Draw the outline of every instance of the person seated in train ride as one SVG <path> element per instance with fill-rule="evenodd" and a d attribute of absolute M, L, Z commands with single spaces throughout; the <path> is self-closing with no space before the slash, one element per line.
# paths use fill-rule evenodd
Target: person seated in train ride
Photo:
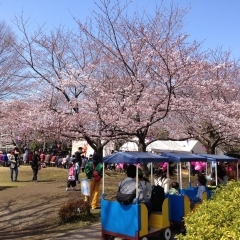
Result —
<path fill-rule="evenodd" d="M 151 184 L 148 179 L 143 176 L 143 172 L 139 169 L 139 173 L 138 175 L 140 184 L 141 183 L 143 190 L 144 199 L 148 199 L 150 201 L 151 198 L 152 188 Z"/>
<path fill-rule="evenodd" d="M 177 182 L 172 182 L 171 186 L 170 184 L 171 187 L 169 191 L 169 194 L 172 195 L 180 195 L 179 190 L 179 183 Z"/>
<path fill-rule="evenodd" d="M 190 201 L 190 208 L 193 209 L 196 202 L 197 203 L 201 203 L 202 201 L 202 197 L 204 192 L 206 192 L 206 186 L 207 180 L 203 174 L 199 174 L 197 180 L 198 184 L 199 184 L 197 192 L 197 195 L 194 197 L 189 199 Z"/>
<path fill-rule="evenodd" d="M 217 166 L 217 184 L 221 184 L 225 185 L 227 183 L 228 179 L 227 172 L 225 166 L 225 164 L 223 163 L 218 165 Z M 215 169 L 214 169 L 211 175 L 211 180 L 216 182 L 215 177 Z"/>
<path fill-rule="evenodd" d="M 169 188 L 169 186 L 171 181 L 169 177 L 167 177 L 167 173 L 166 172 L 162 172 L 160 169 L 155 175 L 154 184 L 155 186 L 159 186 L 158 185 L 164 188 L 165 195 L 167 192 L 168 194 Z"/>
<path fill-rule="evenodd" d="M 123 179 L 123 180 L 119 182 L 119 191 L 124 194 L 131 194 L 136 193 L 136 166 L 134 165 L 129 165 L 127 168 L 127 177 Z M 139 181 L 138 186 L 138 199 L 139 203 L 142 203 L 146 205 L 148 212 L 148 217 L 149 217 L 152 211 L 152 204 L 149 200 L 148 198 L 144 198 L 143 187 L 142 189 L 142 185 Z M 136 200 L 136 197 L 133 201 L 134 204 Z"/>

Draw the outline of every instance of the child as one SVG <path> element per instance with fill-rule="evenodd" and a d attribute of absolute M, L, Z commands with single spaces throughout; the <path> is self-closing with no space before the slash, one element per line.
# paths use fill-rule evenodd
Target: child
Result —
<path fill-rule="evenodd" d="M 206 185 L 207 181 L 204 175 L 203 174 L 199 174 L 198 177 L 198 181 L 199 185 L 196 197 L 190 199 L 190 208 L 193 209 L 195 204 L 196 203 L 201 203 L 202 201 L 202 196 L 205 191 L 206 193 Z"/>
<path fill-rule="evenodd" d="M 140 169 L 139 172 L 139 174 L 138 175 L 140 184 L 141 184 L 143 189 L 143 193 L 144 199 L 150 201 L 151 197 L 152 189 L 152 187 L 149 181 L 144 176 L 143 178 L 143 173 Z"/>
<path fill-rule="evenodd" d="M 177 182 L 173 182 L 171 185 L 171 189 L 169 190 L 169 194 L 172 195 L 180 195 L 179 190 L 179 183 Z"/>
<path fill-rule="evenodd" d="M 68 191 L 71 185 L 73 188 L 73 190 L 76 190 L 76 186 L 75 175 L 75 167 L 72 161 L 71 163 L 70 161 L 69 166 L 68 175 L 68 179 L 67 184 L 66 191 Z"/>

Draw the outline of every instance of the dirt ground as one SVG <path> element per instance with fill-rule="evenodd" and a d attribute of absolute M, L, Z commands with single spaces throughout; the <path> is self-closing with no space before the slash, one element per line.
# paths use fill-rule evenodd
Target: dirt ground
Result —
<path fill-rule="evenodd" d="M 30 166 L 19 166 L 19 182 L 11 182 L 9 175 L 9 168 L 4 167 L 0 167 L 0 240 L 15 239 L 29 239 L 33 240 L 48 239 L 54 239 L 55 234 L 63 233 L 89 225 L 94 224 L 99 221 L 100 209 L 92 210 L 90 211 L 95 217 L 93 222 L 80 222 L 68 224 L 60 224 L 58 216 L 58 212 L 62 205 L 67 202 L 70 198 L 80 198 L 82 197 L 79 184 L 77 185 L 78 191 L 66 191 L 67 170 L 54 167 L 48 167 L 39 171 L 37 183 L 31 181 L 32 177 L 32 172 Z M 117 190 L 118 182 L 126 176 L 122 173 L 106 172 L 105 177 L 105 197 L 109 199 L 113 198 L 115 195 Z M 79 178 L 85 178 L 85 174 L 81 173 Z"/>
<path fill-rule="evenodd" d="M 40 170 L 38 176 L 39 182 L 36 183 L 31 181 L 31 170 L 30 166 L 20 166 L 19 173 L 18 182 L 9 182 L 9 168 L 0 167 L 0 239 L 41 239 L 50 238 L 54 239 L 55 234 L 77 228 L 91 223 L 90 222 L 82 223 L 77 223 L 61 225 L 58 218 L 58 211 L 65 202 L 71 198 L 77 198 L 81 197 L 80 185 L 76 185 L 79 191 L 70 191 L 66 192 L 66 186 L 67 170 L 51 167 Z M 84 177 L 84 173 L 82 173 L 80 177 Z"/>

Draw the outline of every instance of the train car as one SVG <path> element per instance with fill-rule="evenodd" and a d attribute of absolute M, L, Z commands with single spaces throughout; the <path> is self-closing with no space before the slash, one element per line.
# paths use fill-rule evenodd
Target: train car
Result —
<path fill-rule="evenodd" d="M 159 155 L 149 153 L 137 152 L 119 152 L 103 158 L 103 164 L 107 163 L 118 163 L 137 164 L 153 162 L 177 162 L 180 172 L 180 191 L 181 195 L 177 196 L 167 194 L 162 206 L 162 212 L 152 212 L 148 220 L 146 205 L 136 202 L 136 204 L 123 205 L 116 201 L 104 199 L 104 176 L 103 179 L 103 191 L 101 203 L 102 240 L 119 238 L 131 240 L 147 240 L 148 237 L 158 234 L 163 234 L 164 238 L 167 240 L 171 239 L 171 230 L 170 228 L 172 223 L 184 224 L 183 220 L 185 216 L 191 212 L 190 205 L 190 198 L 196 196 L 197 192 L 197 188 L 191 187 L 190 176 L 189 177 L 189 187 L 183 190 L 182 183 L 182 179 L 181 164 L 184 162 L 188 162 L 227 161 L 236 161 L 237 159 L 225 156 L 217 155 L 208 155 L 204 154 L 199 155 L 187 153 L 175 153 L 170 152 Z M 210 197 L 208 191 L 203 194 L 202 201 L 206 200 Z M 136 190 L 138 187 L 138 169 L 137 167 L 136 182 Z M 195 211 L 200 204 L 195 204 L 193 211 Z M 139 195 L 136 192 L 136 197 Z"/>
<path fill-rule="evenodd" d="M 179 224 L 181 225 L 183 230 L 184 223 L 183 219 L 190 211 L 191 213 L 190 204 L 190 198 L 195 197 L 197 193 L 197 188 L 195 188 L 191 186 L 190 175 L 190 170 L 189 173 L 189 179 L 188 188 L 184 189 L 182 185 L 182 163 L 185 162 L 207 162 L 207 158 L 196 154 L 187 153 L 167 152 L 166 152 L 161 155 L 167 157 L 168 157 L 169 161 L 172 162 L 176 162 L 179 167 L 179 171 L 180 191 L 181 195 L 178 196 L 174 195 L 169 195 L 168 200 L 169 198 L 169 219 L 170 223 Z M 206 192 L 203 196 L 203 200 L 207 199 L 207 194 Z M 194 209 L 196 209 L 197 208 L 199 204 L 195 204 Z"/>
<path fill-rule="evenodd" d="M 163 234 L 166 240 L 171 240 L 171 234 L 169 218 L 169 203 L 168 198 L 165 198 L 162 207 L 162 212 L 152 212 L 148 219 L 147 209 L 145 205 L 138 202 L 138 193 L 136 190 L 136 203 L 134 204 L 124 205 L 116 201 L 110 200 L 105 199 L 104 194 L 104 172 L 103 175 L 103 192 L 101 202 L 101 213 L 102 235 L 102 240 L 112 239 L 119 238 L 131 240 L 147 240 L 151 236 L 159 234 Z M 103 158 L 103 164 L 108 163 L 118 163 L 137 164 L 153 162 L 164 162 L 168 161 L 168 157 L 160 156 L 155 154 L 143 152 L 120 152 L 107 156 Z M 138 189 L 138 169 L 137 167 L 136 180 L 136 189 Z"/>

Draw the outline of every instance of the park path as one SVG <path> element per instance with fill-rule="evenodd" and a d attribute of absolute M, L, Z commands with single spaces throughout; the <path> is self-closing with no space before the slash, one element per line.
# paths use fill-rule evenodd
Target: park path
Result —
<path fill-rule="evenodd" d="M 59 240 L 82 240 L 80 239 L 89 240 L 100 240 L 101 238 L 101 224 L 99 223 L 86 227 L 88 228 L 83 228 L 65 233 L 57 235 L 54 239 Z M 164 238 L 159 238 L 159 236 L 155 236 L 155 237 L 148 238 L 148 240 L 164 240 Z M 178 232 L 177 230 L 173 230 L 173 235 L 171 239 L 172 240 L 176 239 L 174 237 Z M 43 239 L 46 240 L 53 240 L 53 238 L 49 238 L 47 239 Z M 114 239 L 117 240 L 121 240 L 123 239 L 117 238 Z"/>

